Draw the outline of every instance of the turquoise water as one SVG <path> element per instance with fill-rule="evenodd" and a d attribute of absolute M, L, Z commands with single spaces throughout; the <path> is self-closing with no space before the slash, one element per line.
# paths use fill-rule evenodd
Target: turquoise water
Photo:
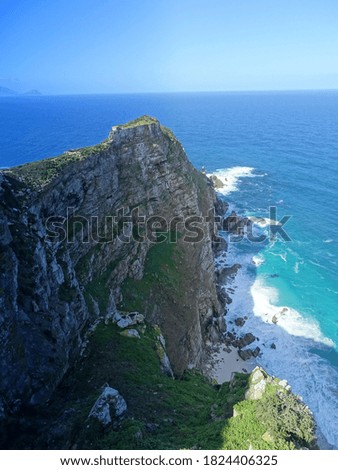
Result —
<path fill-rule="evenodd" d="M 301 395 L 314 412 L 320 429 L 331 444 L 338 446 L 338 272 L 338 122 L 338 92 L 317 92 L 285 93 L 256 93 L 127 95 L 1 98 L 0 103 L 0 166 L 4 167 L 58 154 L 67 149 L 94 144 L 106 137 L 111 126 L 145 114 L 155 115 L 164 124 L 172 128 L 182 142 L 191 161 L 198 167 L 205 166 L 209 172 L 224 168 L 233 179 L 234 185 L 225 197 L 242 214 L 269 217 L 269 205 L 277 206 L 278 216 L 292 215 L 285 228 L 293 241 L 287 243 L 279 239 L 274 243 L 253 244 L 245 241 L 231 247 L 227 262 L 240 259 L 244 267 L 235 281 L 238 287 L 228 317 L 230 321 L 239 314 L 250 316 L 243 329 L 256 331 L 263 354 L 259 361 L 273 373 L 288 379 L 294 390 Z M 275 325 L 270 318 L 283 307 L 289 308 Z M 277 349 L 270 349 L 273 341 Z M 256 260 L 256 265 L 251 261 L 254 255 Z"/>

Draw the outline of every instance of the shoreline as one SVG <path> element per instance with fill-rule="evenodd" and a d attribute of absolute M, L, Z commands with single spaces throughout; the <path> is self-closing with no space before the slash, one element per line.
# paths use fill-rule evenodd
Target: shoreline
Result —
<path fill-rule="evenodd" d="M 222 257 L 218 258 L 218 267 L 222 266 L 228 268 L 240 263 L 240 268 L 232 279 L 227 279 L 222 286 L 226 293 L 231 299 L 231 303 L 227 306 L 225 316 L 228 327 L 228 333 L 240 338 L 247 334 L 254 334 L 260 347 L 260 357 L 264 356 L 264 360 L 258 360 L 253 357 L 245 361 L 239 357 L 236 344 L 228 345 L 227 341 L 216 346 L 210 354 L 208 375 L 219 384 L 230 381 L 235 372 L 250 373 L 257 366 L 262 367 L 269 374 L 292 383 L 291 388 L 294 395 L 296 387 L 288 373 L 277 373 L 271 369 L 271 360 L 267 360 L 266 355 L 271 350 L 281 350 L 283 343 L 280 343 L 278 332 L 283 331 L 290 335 L 290 331 L 286 327 L 285 323 L 294 309 L 287 306 L 276 306 L 272 304 L 267 307 L 265 315 L 261 320 L 263 329 L 256 330 L 255 316 L 251 310 L 252 304 L 249 309 L 240 303 L 236 302 L 243 292 L 243 288 L 247 288 L 245 270 L 251 266 L 252 260 L 242 259 L 233 256 L 235 252 L 229 252 L 229 247 Z M 336 446 L 330 442 L 322 430 L 318 410 L 305 399 L 304 403 L 308 405 L 314 416 L 316 427 L 317 446 L 321 450 L 337 450 Z M 243 315 L 243 311 L 247 316 L 245 325 L 237 325 L 236 320 L 239 314 Z M 264 340 L 264 331 L 267 327 L 273 334 Z M 303 401 L 303 393 L 298 393 Z M 297 342 L 301 341 L 301 336 Z M 277 352 L 279 359 L 281 356 Z"/>
<path fill-rule="evenodd" d="M 227 346 L 224 342 L 215 347 L 208 355 L 208 357 L 205 362 L 205 371 L 206 375 L 220 384 L 231 381 L 231 380 L 236 372 L 249 374 L 258 364 L 256 359 L 244 360 L 239 356 L 237 347 L 231 346 Z"/>

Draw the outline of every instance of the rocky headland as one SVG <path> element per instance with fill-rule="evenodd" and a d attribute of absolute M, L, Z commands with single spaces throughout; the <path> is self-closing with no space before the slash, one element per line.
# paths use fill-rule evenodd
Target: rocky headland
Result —
<path fill-rule="evenodd" d="M 60 156 L 5 170 L 0 173 L 0 334 L 1 342 L 0 401 L 1 445 L 6 448 L 215 448 L 309 448 L 315 445 L 314 423 L 311 413 L 285 384 L 257 368 L 250 374 L 232 374 L 230 381 L 217 385 L 202 373 L 212 348 L 225 344 L 238 349 L 242 360 L 257 356 L 260 350 L 247 348 L 255 340 L 250 335 L 231 337 L 226 335 L 225 312 L 231 299 L 221 286 L 239 270 L 240 264 L 215 271 L 215 256 L 226 249 L 226 241 L 218 235 L 218 229 L 242 231 L 248 221 L 240 219 L 233 213 L 224 220 L 227 204 L 216 196 L 217 183 L 193 167 L 175 136 L 155 119 L 144 116 L 124 125 L 114 126 L 108 138 L 96 146 L 69 151 Z M 280 417 L 276 411 L 281 408 L 285 410 Z"/>

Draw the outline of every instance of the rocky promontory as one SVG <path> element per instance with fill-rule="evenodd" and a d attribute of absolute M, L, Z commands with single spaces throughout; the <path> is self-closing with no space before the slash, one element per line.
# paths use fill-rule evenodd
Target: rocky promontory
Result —
<path fill-rule="evenodd" d="M 231 301 L 218 285 L 235 274 L 240 265 L 215 273 L 214 254 L 226 248 L 226 242 L 216 232 L 224 225 L 214 217 L 225 212 L 226 204 L 215 196 L 214 182 L 193 167 L 173 133 L 151 117 L 144 116 L 126 124 L 113 127 L 107 139 L 96 146 L 69 151 L 59 156 L 0 171 L 0 337 L 1 341 L 0 364 L 0 440 L 3 446 L 17 448 L 164 448 L 219 448 L 232 445 L 230 440 L 222 442 L 221 436 L 225 428 L 235 426 L 240 435 L 241 420 L 229 421 L 236 403 L 244 399 L 249 377 L 238 376 L 232 385 L 223 385 L 221 397 L 217 387 L 201 374 L 208 347 L 223 339 L 226 328 L 224 317 L 226 304 Z M 281 442 L 275 435 L 270 441 L 255 437 L 258 446 L 289 448 L 313 445 L 312 417 L 305 415 L 309 433 L 302 437 L 286 432 Z M 301 407 L 297 407 L 296 421 L 302 421 Z M 235 448 L 246 448 L 238 436 Z M 227 228 L 233 228 L 233 220 L 226 219 Z M 259 433 L 267 427 L 262 421 Z M 271 382 L 266 389 L 274 390 Z"/>

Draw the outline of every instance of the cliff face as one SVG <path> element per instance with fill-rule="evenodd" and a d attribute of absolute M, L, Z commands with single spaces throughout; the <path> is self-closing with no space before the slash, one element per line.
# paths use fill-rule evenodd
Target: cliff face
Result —
<path fill-rule="evenodd" d="M 16 413 L 24 406 L 40 405 L 46 401 L 83 348 L 86 332 L 100 317 L 111 318 L 118 308 L 127 310 L 138 305 L 137 289 L 142 287 L 144 300 L 140 306 L 148 321 L 159 325 L 166 340 L 169 358 L 174 372 L 181 375 L 187 367 L 198 367 L 202 360 L 206 342 L 215 340 L 225 328 L 215 291 L 213 253 L 212 247 L 215 236 L 213 218 L 205 219 L 216 204 L 214 192 L 207 178 L 191 166 L 182 147 L 170 131 L 162 127 L 156 119 L 145 117 L 125 125 L 113 128 L 107 140 L 97 146 L 68 152 L 59 157 L 29 164 L 0 173 L 0 310 L 0 419 Z M 140 241 L 140 234 L 135 234 L 135 208 L 139 208 L 139 217 L 162 216 L 167 222 L 176 217 L 198 216 L 204 219 L 199 223 L 204 235 L 198 243 L 186 242 L 184 224 L 178 225 L 179 238 L 175 244 L 164 243 L 149 260 L 149 251 L 154 244 L 153 238 Z M 174 250 L 174 260 L 158 274 L 156 270 L 166 249 Z M 161 218 L 161 232 L 171 233 L 174 225 L 165 227 Z M 106 230 L 114 215 L 116 224 Z M 143 224 L 142 230 L 146 235 L 150 228 Z M 123 220 L 121 208 L 130 219 Z M 144 272 L 146 264 L 152 263 L 148 272 Z M 133 236 L 127 243 L 123 236 Z"/>

